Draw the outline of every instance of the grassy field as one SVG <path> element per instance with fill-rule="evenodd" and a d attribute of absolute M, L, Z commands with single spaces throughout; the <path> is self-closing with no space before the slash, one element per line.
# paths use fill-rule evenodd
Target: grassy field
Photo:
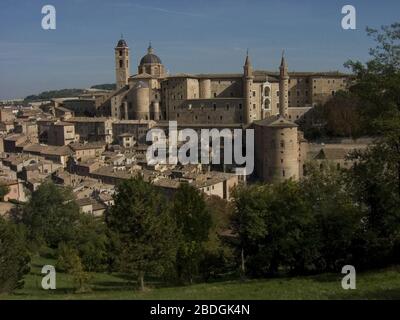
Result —
<path fill-rule="evenodd" d="M 235 299 L 239 300 L 246 299 L 400 299 L 400 267 L 357 274 L 357 290 L 342 290 L 341 285 L 341 274 L 326 274 L 315 276 L 289 278 L 289 277 L 269 279 L 241 281 L 227 281 L 176 287 L 163 287 L 153 282 L 148 283 L 148 290 L 139 293 L 135 282 L 123 275 L 113 274 L 93 273 L 90 284 L 92 292 L 84 293 L 74 293 L 73 281 L 69 275 L 57 272 L 57 290 L 41 290 L 41 282 L 42 276 L 39 271 L 44 264 L 54 264 L 53 260 L 38 258 L 33 261 L 31 272 L 25 279 L 25 287 L 10 295 L 0 295 L 0 299 L 171 299 L 175 300 L 192 299 Z"/>

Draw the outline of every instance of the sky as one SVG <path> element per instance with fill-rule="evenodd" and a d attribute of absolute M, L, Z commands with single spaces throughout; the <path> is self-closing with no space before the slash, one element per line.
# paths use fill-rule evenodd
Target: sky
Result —
<path fill-rule="evenodd" d="M 400 20 L 400 0 L 349 0 L 343 1 L 331 0 L 168 0 L 47 0 L 0 0 L 0 99 L 20 98 L 47 90 L 67 88 L 84 88 L 96 84 L 115 82 L 114 63 L 114 48 L 122 33 L 131 50 L 131 74 L 135 74 L 139 60 L 145 54 L 150 40 L 156 53 L 170 73 L 241 73 L 247 48 L 254 68 L 264 70 L 277 70 L 283 49 L 291 71 L 346 71 L 342 64 L 349 59 L 367 61 L 369 48 L 374 46 L 372 39 L 368 38 L 365 31 L 366 26 L 377 28 Z M 350 4 L 356 8 L 356 30 L 345 30 L 341 28 L 342 6 Z M 56 30 L 45 30 L 41 28 L 42 7 L 49 4 L 56 8 Z"/>

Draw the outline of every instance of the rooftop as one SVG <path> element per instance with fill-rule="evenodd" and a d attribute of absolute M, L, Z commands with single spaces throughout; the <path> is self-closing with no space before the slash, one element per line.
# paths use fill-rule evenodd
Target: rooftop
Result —
<path fill-rule="evenodd" d="M 291 121 L 281 116 L 272 116 L 265 119 L 257 121 L 254 122 L 254 124 L 258 126 L 275 127 L 285 127 L 289 128 L 294 127 L 298 127 L 298 125 Z"/>

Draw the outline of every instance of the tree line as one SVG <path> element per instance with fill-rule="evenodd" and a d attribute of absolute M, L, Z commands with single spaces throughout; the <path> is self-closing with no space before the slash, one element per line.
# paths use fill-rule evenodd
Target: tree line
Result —
<path fill-rule="evenodd" d="M 0 248 L 3 256 L 14 256 L 14 260 L 1 260 L 0 271 L 4 278 L 8 278 L 7 272 L 13 268 L 19 271 L 12 284 L 0 283 L 0 291 L 11 291 L 20 287 L 23 282 L 23 277 L 29 270 L 29 261 L 35 255 L 42 254 L 50 249 L 57 261 L 57 270 L 66 272 L 72 275 L 77 284 L 77 289 L 84 290 L 89 280 L 90 272 L 119 272 L 136 275 L 140 289 L 144 289 L 147 277 L 160 277 L 174 283 L 191 283 L 201 278 L 208 279 L 228 255 L 218 235 L 228 224 L 229 203 L 216 197 L 207 198 L 193 187 L 182 183 L 172 199 L 167 199 L 151 182 L 147 182 L 140 175 L 120 183 L 114 196 L 115 205 L 110 207 L 102 218 L 79 212 L 79 208 L 70 189 L 55 185 L 51 181 L 44 183 L 34 192 L 25 206 L 8 220 L 1 218 Z M 24 264 L 16 258 L 20 256 Z"/>

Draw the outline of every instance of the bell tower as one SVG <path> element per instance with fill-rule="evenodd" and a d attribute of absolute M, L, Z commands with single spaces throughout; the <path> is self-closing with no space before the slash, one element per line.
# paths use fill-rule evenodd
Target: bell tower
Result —
<path fill-rule="evenodd" d="M 284 52 L 282 52 L 282 57 L 280 66 L 279 89 L 280 94 L 279 97 L 279 114 L 284 117 L 288 117 L 288 98 L 289 84 L 289 80 L 288 67 L 284 56 Z"/>
<path fill-rule="evenodd" d="M 119 90 L 128 84 L 129 72 L 129 48 L 126 43 L 122 36 L 121 35 L 121 39 L 118 42 L 116 47 L 115 48 L 115 59 L 116 81 L 116 86 L 117 90 Z"/>
<path fill-rule="evenodd" d="M 254 76 L 253 75 L 253 70 L 249 55 L 247 50 L 245 63 L 243 67 L 243 81 L 244 87 L 243 85 L 244 107 L 244 114 L 243 121 L 246 125 L 252 122 L 251 115 L 252 97 L 251 93 Z"/>

